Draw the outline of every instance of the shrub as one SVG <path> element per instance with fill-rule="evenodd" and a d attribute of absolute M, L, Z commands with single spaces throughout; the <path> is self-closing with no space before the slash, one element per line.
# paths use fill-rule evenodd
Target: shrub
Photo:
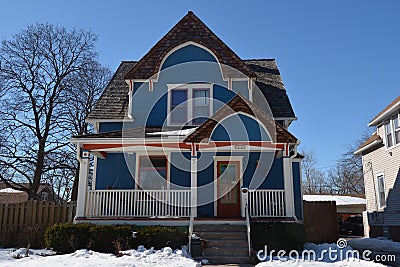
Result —
<path fill-rule="evenodd" d="M 153 247 L 156 249 L 159 249 L 167 246 L 173 249 L 179 248 L 182 245 L 188 243 L 188 236 L 186 232 L 182 231 L 175 227 L 151 226 L 139 229 L 136 240 L 133 240 L 137 243 L 134 245 L 143 245 L 148 248 Z"/>
<path fill-rule="evenodd" d="M 91 243 L 91 249 L 100 252 L 113 252 L 117 253 L 121 250 L 126 250 L 130 248 L 130 244 L 132 237 L 132 233 L 135 229 L 135 226 L 125 225 L 92 225 L 90 229 Z"/>
<path fill-rule="evenodd" d="M 56 251 L 62 253 L 69 253 L 73 252 L 78 249 L 86 248 L 90 243 L 90 230 L 91 224 L 81 223 L 83 224 L 60 224 L 48 227 L 45 233 L 45 242 L 47 247 L 51 248 Z"/>
<path fill-rule="evenodd" d="M 66 224 L 62 225 L 49 226 L 46 231 L 46 246 L 53 249 L 61 254 L 70 253 L 78 249 L 89 248 L 95 251 L 109 253 L 114 253 L 118 254 L 120 250 L 124 250 L 132 248 L 137 248 L 140 244 L 148 248 L 153 247 L 157 249 L 168 246 L 174 249 L 178 248 L 182 245 L 186 244 L 188 240 L 187 232 L 183 231 L 176 227 L 154 226 L 142 227 L 138 227 L 131 225 L 104 225 L 82 224 Z M 136 238 L 132 238 L 132 231 L 137 232 Z"/>
<path fill-rule="evenodd" d="M 269 251 L 273 250 L 278 251 L 282 249 L 288 252 L 291 250 L 300 250 L 303 248 L 306 238 L 305 229 L 303 224 L 297 223 L 269 222 L 253 222 L 251 225 L 251 233 L 252 245 L 255 250 L 263 250 L 265 245 L 267 245 Z"/>

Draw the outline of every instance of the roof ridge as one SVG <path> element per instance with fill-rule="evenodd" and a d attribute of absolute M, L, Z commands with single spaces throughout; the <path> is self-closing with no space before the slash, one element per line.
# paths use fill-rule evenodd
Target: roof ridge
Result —
<path fill-rule="evenodd" d="M 255 77 L 256 75 L 252 69 L 230 48 L 199 18 L 191 11 L 190 11 L 180 20 L 143 56 L 132 69 L 128 71 L 124 78 L 127 79 L 148 79 L 153 75 L 157 75 L 161 64 L 162 60 L 167 54 L 172 49 L 180 45 L 191 41 L 204 46 L 211 50 L 217 57 L 219 62 L 232 68 L 236 69 L 248 76 Z"/>
<path fill-rule="evenodd" d="M 255 58 L 251 59 L 241 59 L 246 62 L 247 61 L 276 61 L 276 59 L 274 58 Z"/>

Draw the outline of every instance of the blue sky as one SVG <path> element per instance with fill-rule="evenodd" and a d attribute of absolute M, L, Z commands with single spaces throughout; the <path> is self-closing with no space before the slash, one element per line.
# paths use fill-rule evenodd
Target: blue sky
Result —
<path fill-rule="evenodd" d="M 100 52 L 100 61 L 115 71 L 121 60 L 138 60 L 178 21 L 190 10 L 194 11 L 215 33 L 243 59 L 256 58 L 276 58 L 286 87 L 296 114 L 300 120 L 292 124 L 291 130 L 302 142 L 302 146 L 314 150 L 320 168 L 324 170 L 333 165 L 348 144 L 359 138 L 365 132 L 367 124 L 371 118 L 399 95 L 400 90 L 400 1 L 283 1 L 192 1 L 188 0 L 150 1 L 41 1 L 14 1 L 2 1 L 0 21 L 0 39 L 9 38 L 30 24 L 38 22 L 48 22 L 62 26 L 90 29 L 99 36 L 97 48 Z"/>

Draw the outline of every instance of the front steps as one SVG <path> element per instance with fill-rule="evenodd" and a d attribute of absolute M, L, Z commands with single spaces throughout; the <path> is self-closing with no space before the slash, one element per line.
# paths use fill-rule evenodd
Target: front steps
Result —
<path fill-rule="evenodd" d="M 207 259 L 210 264 L 250 264 L 252 261 L 248 254 L 247 230 L 245 225 L 214 224 L 195 224 L 192 231 L 202 239 L 205 246 L 203 249 L 203 256 L 199 257 L 194 257 L 194 259 L 199 260 Z"/>

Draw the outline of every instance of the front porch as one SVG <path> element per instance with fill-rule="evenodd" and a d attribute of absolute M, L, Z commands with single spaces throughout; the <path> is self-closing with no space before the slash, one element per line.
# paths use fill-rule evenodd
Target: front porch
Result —
<path fill-rule="evenodd" d="M 191 190 L 143 190 L 139 189 L 131 190 L 108 190 L 86 190 L 84 214 L 80 219 L 95 220 L 103 219 L 107 220 L 118 219 L 128 220 L 136 218 L 140 219 L 149 218 L 163 220 L 183 218 L 190 218 L 192 214 L 197 214 L 197 207 L 191 205 L 192 194 Z M 245 218 L 245 207 L 248 207 L 249 216 L 253 218 L 284 218 L 288 217 L 286 212 L 285 195 L 285 190 L 252 190 L 242 189 L 240 198 L 241 218 Z M 216 200 L 213 205 L 218 205 Z"/>

